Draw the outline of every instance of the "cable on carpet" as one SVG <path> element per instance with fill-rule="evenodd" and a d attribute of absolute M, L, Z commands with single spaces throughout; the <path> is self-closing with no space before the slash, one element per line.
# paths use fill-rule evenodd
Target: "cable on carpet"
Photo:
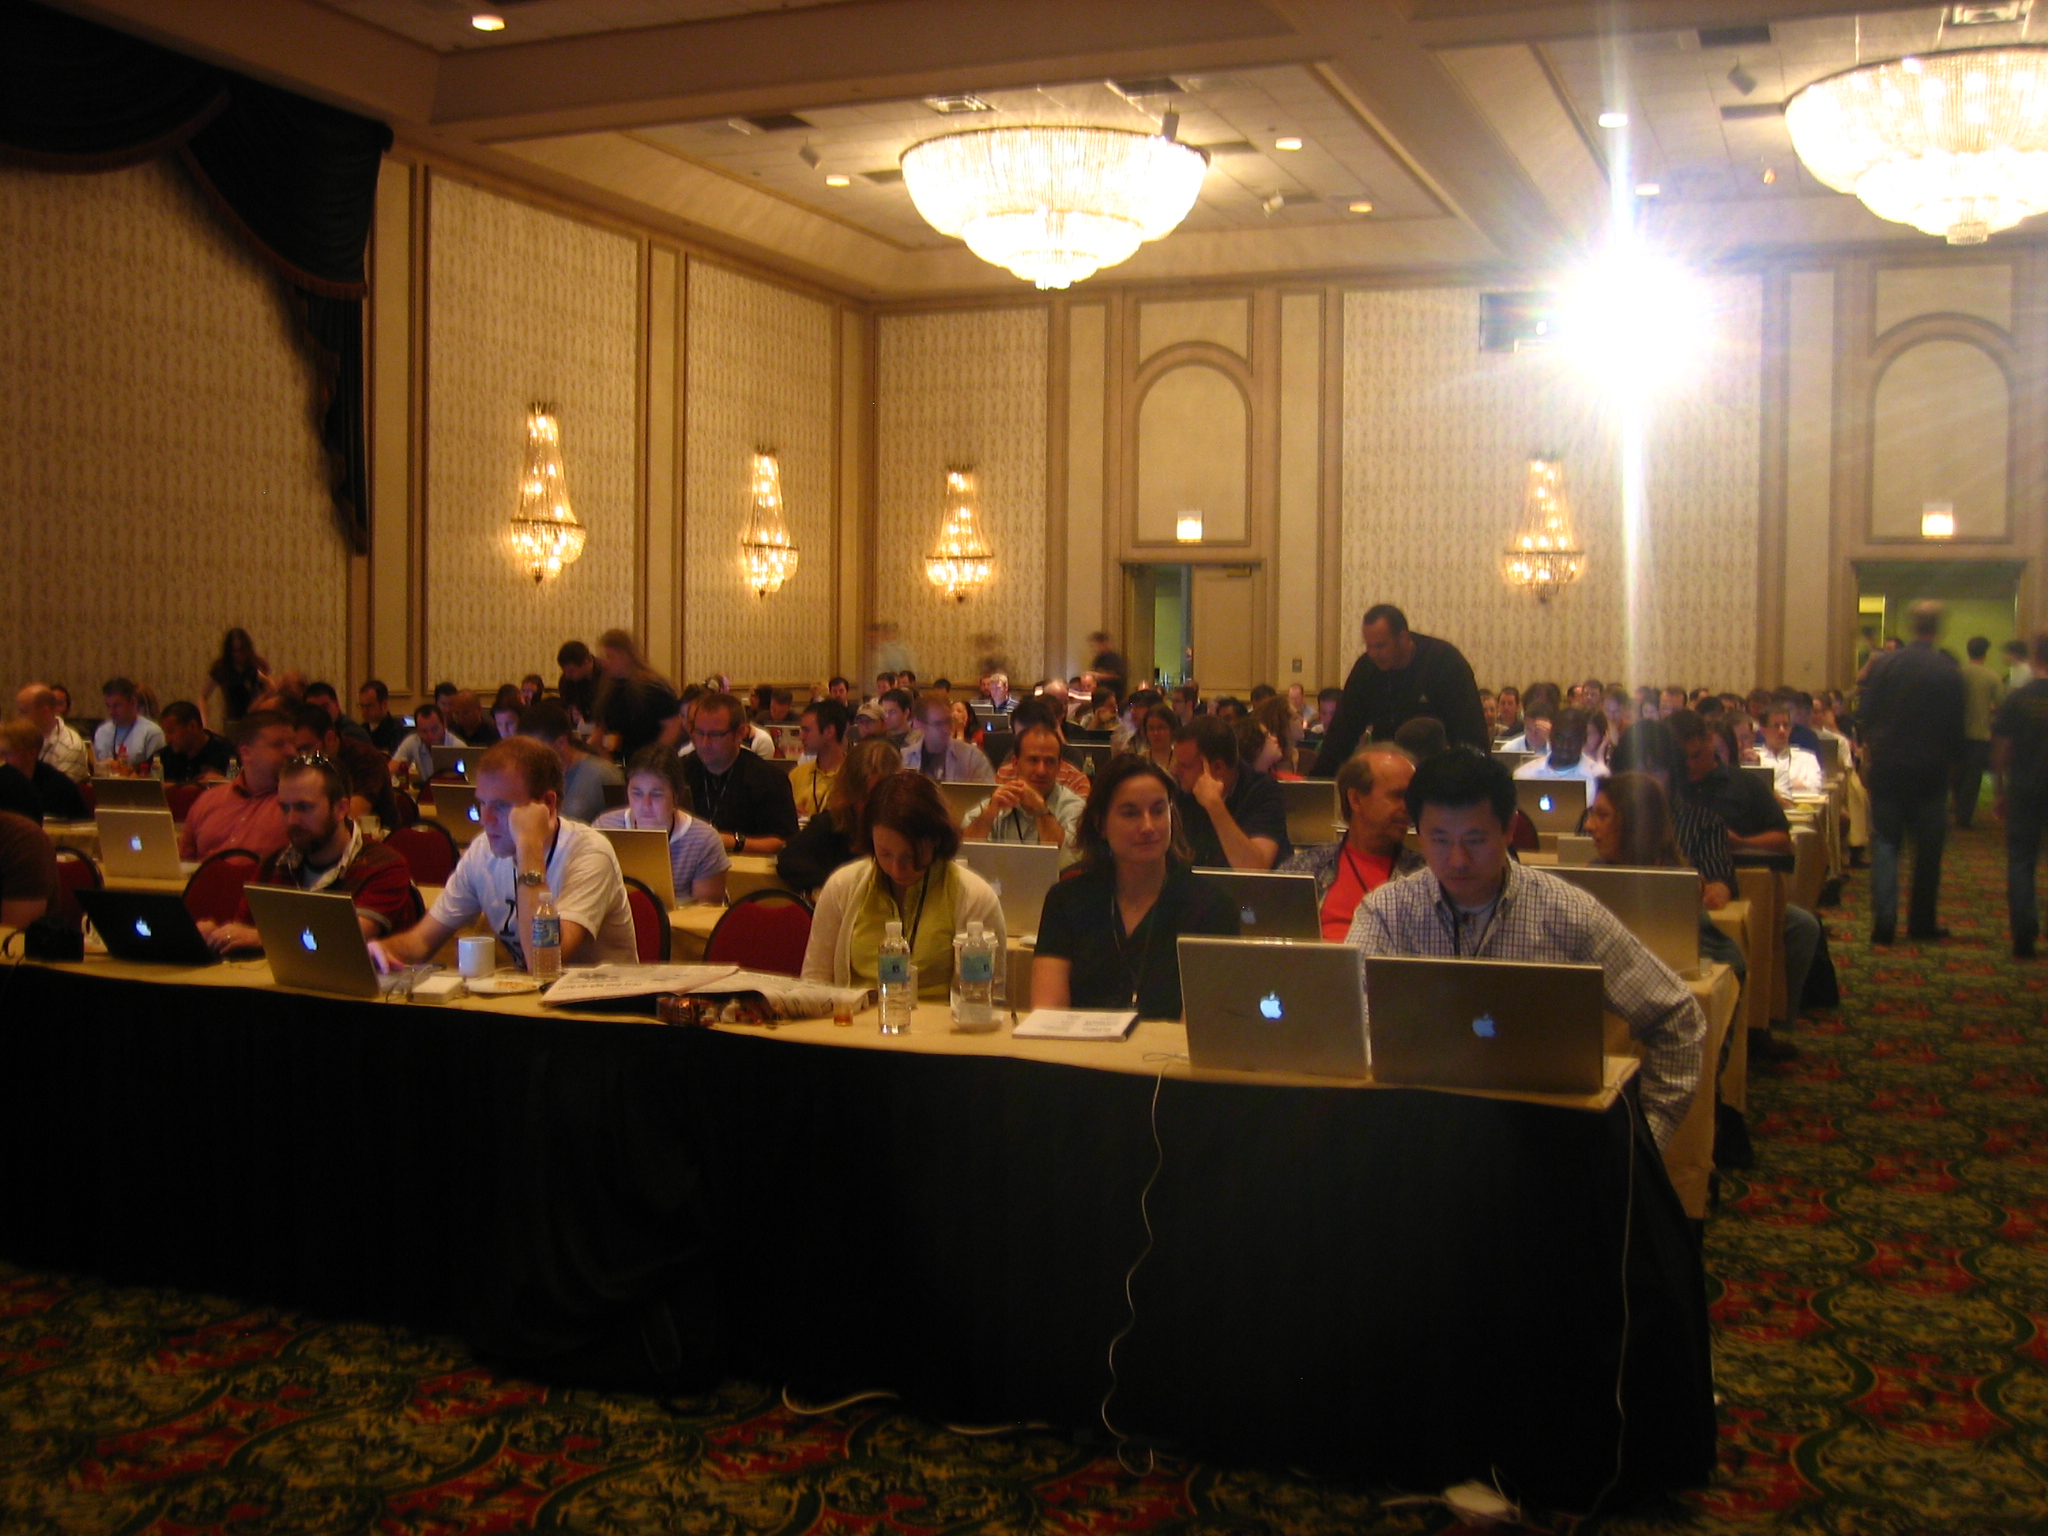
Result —
<path fill-rule="evenodd" d="M 792 1399 L 789 1387 L 785 1385 L 781 1393 L 782 1404 L 787 1410 L 800 1416 L 813 1417 L 830 1415 L 856 1403 L 873 1399 L 895 1399 L 900 1396 L 897 1392 L 886 1389 L 870 1389 L 857 1392 L 828 1403 L 816 1405 L 802 1405 Z"/>
<path fill-rule="evenodd" d="M 1164 1061 L 1186 1059 L 1156 1052 L 1145 1057 L 1148 1061 L 1157 1059 L 1161 1063 L 1150 1102 L 1149 1123 L 1156 1154 L 1154 1166 L 1141 1192 L 1140 1211 L 1145 1233 L 1145 1244 L 1125 1274 L 1123 1287 L 1128 1314 L 1127 1323 L 1111 1338 L 1107 1353 L 1110 1384 L 1101 1401 L 1098 1412 L 1103 1426 L 1115 1438 L 1117 1459 L 1124 1470 L 1134 1476 L 1148 1476 L 1157 1468 L 1156 1455 L 1150 1447 L 1146 1447 L 1146 1460 L 1142 1471 L 1126 1460 L 1126 1447 L 1130 1436 L 1116 1427 L 1109 1415 L 1109 1406 L 1120 1385 L 1116 1364 L 1116 1350 L 1135 1328 L 1137 1314 L 1132 1286 L 1137 1273 L 1154 1247 L 1154 1233 L 1149 1214 L 1149 1197 L 1163 1169 L 1164 1151 L 1158 1128 L 1158 1107 L 1164 1079 Z"/>

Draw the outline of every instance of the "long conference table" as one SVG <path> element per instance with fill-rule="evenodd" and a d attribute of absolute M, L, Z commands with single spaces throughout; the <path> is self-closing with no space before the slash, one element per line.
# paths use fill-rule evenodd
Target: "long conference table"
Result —
<path fill-rule="evenodd" d="M 73 965 L 21 964 L 0 978 L 0 1251 L 18 1263 L 191 1288 L 458 1333 L 490 1361 L 546 1379 L 590 1380 L 665 1317 L 699 1369 L 783 1383 L 808 1401 L 882 1387 L 947 1423 L 1044 1423 L 1101 1440 L 1111 1341 L 1123 1330 L 1107 1417 L 1122 1432 L 1222 1461 L 1264 1461 L 1427 1490 L 1475 1476 L 1548 1506 L 1585 1510 L 1617 1471 L 1622 1495 L 1693 1484 L 1712 1470 L 1716 1439 L 1704 1283 L 1697 1241 L 1626 1092 L 1633 1061 L 1610 1056 L 1606 1090 L 1582 1101 L 1453 1094 L 1320 1079 L 1192 1073 L 1180 1024 L 1145 1020 L 1123 1043 L 1060 1043 L 952 1033 L 943 1008 L 920 1008 L 912 1034 L 885 1039 L 868 1010 L 853 1023 L 682 1029 L 635 1016 L 545 1012 L 532 998 L 416 1004 L 353 1000 L 276 988 L 261 960 L 185 970 L 95 958 Z"/>

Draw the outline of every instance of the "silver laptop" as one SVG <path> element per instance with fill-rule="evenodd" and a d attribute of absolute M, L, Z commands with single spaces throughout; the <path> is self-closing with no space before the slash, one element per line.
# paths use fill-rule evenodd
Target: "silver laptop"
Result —
<path fill-rule="evenodd" d="M 936 785 L 956 824 L 964 826 L 971 815 L 994 794 L 997 785 L 993 783 L 980 783 L 943 781 Z"/>
<path fill-rule="evenodd" d="M 1263 939 L 1319 940 L 1322 936 L 1314 876 L 1309 874 L 1205 869 L 1196 870 L 1196 878 L 1220 891 L 1238 913 L 1241 937 Z"/>
<path fill-rule="evenodd" d="M 479 747 L 441 745 L 428 748 L 432 757 L 434 778 L 453 773 L 473 782 L 474 776 L 471 763 L 482 755 L 484 749 Z"/>
<path fill-rule="evenodd" d="M 1455 959 L 1370 957 L 1365 962 L 1372 1072 L 1376 1082 L 1391 1085 L 1560 1094 L 1595 1094 L 1604 1086 L 1604 1033 L 1602 971 L 1598 966 Z"/>
<path fill-rule="evenodd" d="M 1070 744 L 1062 746 L 1062 755 L 1065 761 L 1078 769 L 1092 781 L 1101 768 L 1109 763 L 1114 754 L 1111 745 L 1104 744 L 1078 745 Z"/>
<path fill-rule="evenodd" d="M 1742 764 L 1740 768 L 1742 773 L 1753 776 L 1767 790 L 1771 792 L 1774 798 L 1776 793 L 1776 778 L 1775 769 L 1765 765 Z"/>
<path fill-rule="evenodd" d="M 464 847 L 483 831 L 476 803 L 476 791 L 473 784 L 444 782 L 433 785 L 434 804 L 436 820 L 451 836 L 458 847 Z"/>
<path fill-rule="evenodd" d="M 1491 754 L 1494 759 L 1502 763 L 1512 774 L 1527 762 L 1544 754 L 1522 751 L 1517 751 L 1494 748 Z"/>
<path fill-rule="evenodd" d="M 1359 985 L 1359 953 L 1348 945 L 1265 939 L 1233 939 L 1181 936 L 1179 959 L 1190 1063 L 1198 1069 L 1289 1072 L 1358 1079 L 1368 1072 L 1363 996 Z"/>
<path fill-rule="evenodd" d="M 611 844 L 617 856 L 622 874 L 645 883 L 657 901 L 670 910 L 679 904 L 674 886 L 669 834 L 658 830 L 600 828 L 600 832 Z"/>
<path fill-rule="evenodd" d="M 163 782 L 150 777 L 96 776 L 90 780 L 95 806 L 99 809 L 146 810 L 168 811 L 169 807 Z"/>
<path fill-rule="evenodd" d="M 101 858 L 107 877 L 119 879 L 183 880 L 198 865 L 180 863 L 176 829 L 171 813 L 167 810 L 102 810 L 95 817 L 101 848 Z"/>
<path fill-rule="evenodd" d="M 1556 843 L 1557 862 L 1560 866 L 1579 867 L 1590 865 L 1598 853 L 1593 839 L 1589 836 L 1570 834 L 1559 834 Z"/>
<path fill-rule="evenodd" d="M 1561 867 L 1549 872 L 1589 893 L 1613 914 L 1658 958 L 1682 977 L 1697 973 L 1700 965 L 1699 945 L 1701 904 L 1699 875 L 1693 870 L 1640 867 Z"/>
<path fill-rule="evenodd" d="M 1343 837 L 1344 812 L 1334 780 L 1303 779 L 1298 781 L 1276 780 L 1286 813 L 1289 842 L 1297 849 L 1336 842 Z"/>
<path fill-rule="evenodd" d="M 1540 834 L 1577 834 L 1588 805 L 1588 782 L 1580 779 L 1529 779 L 1515 781 L 1518 807 Z"/>
<path fill-rule="evenodd" d="M 1054 845 L 972 841 L 963 843 L 958 858 L 993 887 L 1002 907 L 1008 937 L 1034 943 L 1038 931 L 1045 897 L 1058 876 L 1060 850 Z"/>
<path fill-rule="evenodd" d="M 351 898 L 345 894 L 303 891 L 251 884 L 244 891 L 276 984 L 355 997 L 375 997 L 406 981 L 406 973 L 380 974 L 370 956 Z"/>

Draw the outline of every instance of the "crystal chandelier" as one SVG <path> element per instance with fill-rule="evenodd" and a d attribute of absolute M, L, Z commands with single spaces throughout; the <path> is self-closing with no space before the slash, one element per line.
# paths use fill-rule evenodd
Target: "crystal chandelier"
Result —
<path fill-rule="evenodd" d="M 743 566 L 748 582 L 758 596 L 771 595 L 796 572 L 800 552 L 783 518 L 778 463 L 773 449 L 761 448 L 753 456 L 752 509 L 740 539 Z"/>
<path fill-rule="evenodd" d="M 1509 587 L 1532 592 L 1544 603 L 1581 575 L 1586 557 L 1574 537 L 1562 484 L 1560 464 L 1552 460 L 1534 459 L 1529 462 L 1523 532 L 1511 539 L 1501 558 L 1502 574 Z"/>
<path fill-rule="evenodd" d="M 570 507 L 561 457 L 559 427 L 554 405 L 536 403 L 530 407 L 528 421 L 529 437 L 519 510 L 509 523 L 512 548 L 537 584 L 560 573 L 564 567 L 580 558 L 588 533 Z"/>
<path fill-rule="evenodd" d="M 1815 82 L 1794 96 L 1786 107 L 1786 125 L 1799 156 L 1818 179 L 1837 190 L 1852 192 L 1879 217 L 1946 237 L 1950 244 L 1975 244 L 2048 208 L 2048 47 L 2007 46 L 1950 51 L 1867 65 Z"/>
<path fill-rule="evenodd" d="M 1168 235 L 1191 211 L 1208 164 L 1204 152 L 1157 134 L 1089 126 L 1031 125 L 945 134 L 910 147 L 899 163 L 918 213 L 941 234 L 961 237 L 977 256 L 1045 289 L 1060 289 L 1129 258 L 1143 242 Z"/>
<path fill-rule="evenodd" d="M 993 553 L 977 528 L 978 503 L 973 469 L 964 467 L 949 470 L 946 479 L 946 504 L 937 546 L 924 558 L 928 579 L 948 597 L 961 602 L 990 577 Z"/>

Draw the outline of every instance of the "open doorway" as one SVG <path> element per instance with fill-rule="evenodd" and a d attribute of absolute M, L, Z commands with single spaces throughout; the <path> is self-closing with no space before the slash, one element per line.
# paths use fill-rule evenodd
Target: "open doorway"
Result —
<path fill-rule="evenodd" d="M 2003 644 L 2017 635 L 2017 590 L 2024 567 L 2023 561 L 1857 561 L 1858 609 L 1855 654 L 1858 673 L 1871 653 L 1891 638 L 1905 639 L 1906 611 L 1916 601 L 1931 599 L 1944 603 L 1947 613 L 1942 646 L 1960 659 L 1969 638 L 1981 636 L 1989 641 L 1994 660 Z"/>
<path fill-rule="evenodd" d="M 1131 661 L 1142 677 L 1164 688 L 1196 680 L 1206 695 L 1248 692 L 1254 682 L 1258 587 L 1256 565 L 1128 564 L 1126 571 L 1125 631 L 1129 638 Z"/>

